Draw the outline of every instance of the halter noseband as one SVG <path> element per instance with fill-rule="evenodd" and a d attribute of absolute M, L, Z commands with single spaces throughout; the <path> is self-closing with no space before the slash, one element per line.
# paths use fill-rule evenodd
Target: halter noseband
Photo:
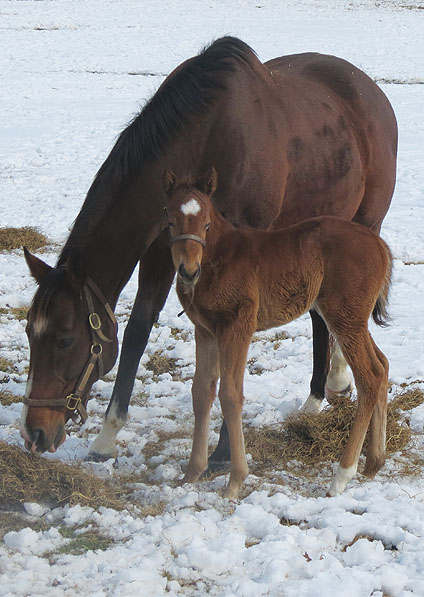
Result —
<path fill-rule="evenodd" d="M 117 323 L 113 311 L 100 290 L 91 278 L 87 278 L 86 283 L 83 288 L 89 312 L 88 319 L 92 344 L 90 348 L 90 356 L 85 369 L 76 383 L 75 390 L 64 399 L 38 400 L 30 399 L 25 397 L 23 403 L 31 407 L 65 407 L 72 412 L 71 418 L 76 422 L 79 414 L 82 424 L 86 421 L 88 417 L 86 409 L 86 405 L 88 401 L 88 395 L 83 400 L 82 395 L 90 377 L 92 372 L 97 364 L 100 379 L 103 375 L 104 370 L 102 357 L 103 347 L 102 343 L 111 343 L 113 339 L 105 336 L 101 329 L 101 319 L 94 309 L 94 305 L 90 291 L 94 294 L 103 305 L 107 314 L 114 325 L 116 330 Z"/>
<path fill-rule="evenodd" d="M 170 242 L 170 246 L 172 246 L 175 242 L 180 241 L 187 240 L 191 240 L 195 241 L 199 243 L 204 247 L 206 247 L 206 241 L 200 237 L 196 235 L 190 234 L 181 234 L 171 238 Z"/>

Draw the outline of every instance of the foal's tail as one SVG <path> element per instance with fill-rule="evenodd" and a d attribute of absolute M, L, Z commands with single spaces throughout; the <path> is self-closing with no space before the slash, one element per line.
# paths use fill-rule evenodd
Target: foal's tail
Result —
<path fill-rule="evenodd" d="M 386 256 L 386 270 L 384 280 L 379 293 L 376 303 L 372 312 L 372 318 L 376 324 L 382 327 L 387 327 L 390 321 L 390 317 L 387 310 L 388 302 L 388 297 L 391 283 L 392 269 L 392 260 L 393 262 L 391 251 L 383 240 L 384 246 L 383 246 Z"/>

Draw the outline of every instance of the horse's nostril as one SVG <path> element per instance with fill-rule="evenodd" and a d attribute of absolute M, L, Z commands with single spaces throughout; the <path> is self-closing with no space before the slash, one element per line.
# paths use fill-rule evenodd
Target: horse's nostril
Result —
<path fill-rule="evenodd" d="M 184 280 L 188 282 L 192 282 L 197 279 L 200 273 L 200 267 L 197 268 L 193 273 L 189 273 L 186 269 L 183 263 L 179 267 L 178 272 L 179 276 Z"/>
<path fill-rule="evenodd" d="M 41 452 L 45 450 L 44 446 L 46 438 L 46 435 L 44 430 L 40 428 L 41 429 L 34 429 L 32 433 L 31 434 L 32 445 L 37 451 L 41 451 Z"/>

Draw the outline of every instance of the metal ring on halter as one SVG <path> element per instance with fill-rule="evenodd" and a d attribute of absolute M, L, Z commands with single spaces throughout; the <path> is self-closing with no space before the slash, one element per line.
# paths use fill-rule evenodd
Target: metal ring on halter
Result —
<path fill-rule="evenodd" d="M 94 312 L 89 314 L 89 321 L 90 325 L 93 330 L 99 330 L 101 327 L 101 320 L 99 316 L 96 312 Z"/>
<path fill-rule="evenodd" d="M 101 344 L 97 343 L 91 345 L 90 351 L 92 355 L 99 355 L 103 352 L 103 348 Z"/>

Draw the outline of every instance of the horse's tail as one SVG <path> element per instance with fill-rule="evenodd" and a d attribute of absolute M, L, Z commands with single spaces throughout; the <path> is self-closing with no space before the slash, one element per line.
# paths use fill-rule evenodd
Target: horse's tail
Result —
<path fill-rule="evenodd" d="M 389 325 L 390 317 L 387 310 L 388 302 L 388 297 L 391 284 L 392 270 L 392 264 L 393 260 L 391 252 L 388 246 L 382 240 L 386 258 L 386 270 L 384 280 L 372 313 L 372 317 L 375 323 L 381 327 L 385 327 Z"/>

